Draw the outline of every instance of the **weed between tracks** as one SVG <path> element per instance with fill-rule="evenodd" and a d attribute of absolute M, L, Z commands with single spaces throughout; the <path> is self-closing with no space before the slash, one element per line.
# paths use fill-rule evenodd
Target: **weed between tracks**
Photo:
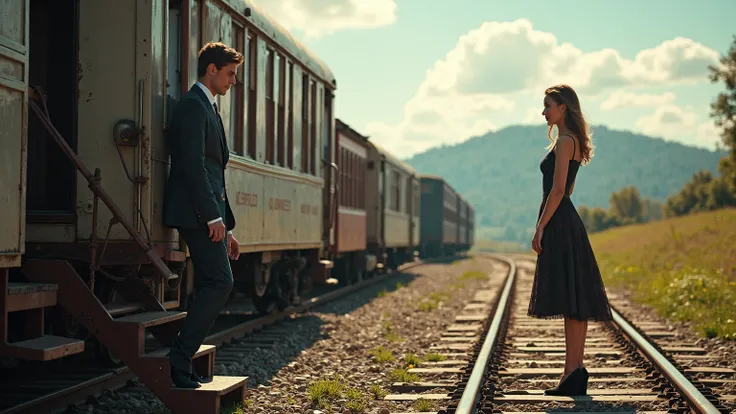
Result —
<path fill-rule="evenodd" d="M 651 223 L 618 228 L 592 235 L 591 239 L 605 282 L 612 287 L 622 287 L 632 292 L 635 300 L 652 306 L 660 315 L 675 321 L 690 322 L 702 336 L 736 340 L 736 270 L 736 209 L 725 209 Z"/>

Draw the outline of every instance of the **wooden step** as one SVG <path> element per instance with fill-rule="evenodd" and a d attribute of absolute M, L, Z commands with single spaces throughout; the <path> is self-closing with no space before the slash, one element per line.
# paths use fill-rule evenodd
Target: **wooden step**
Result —
<path fill-rule="evenodd" d="M 148 328 L 169 323 L 175 321 L 183 319 L 186 317 L 187 312 L 171 311 L 156 311 L 154 312 L 146 312 L 134 314 L 114 319 L 114 323 L 124 325 L 133 325 L 139 328 Z"/>
<path fill-rule="evenodd" d="M 192 363 L 194 371 L 201 377 L 206 378 L 214 376 L 214 367 L 216 352 L 216 347 L 213 345 L 201 345 L 198 350 L 192 357 Z M 170 348 L 166 347 L 154 351 L 145 353 L 141 358 L 146 365 L 145 369 L 148 371 L 159 371 L 170 374 L 170 365 L 168 355 Z"/>
<path fill-rule="evenodd" d="M 58 285 L 54 284 L 46 283 L 16 282 L 9 282 L 8 285 L 6 301 L 7 312 L 14 312 L 42 308 L 57 305 L 57 297 Z"/>
<path fill-rule="evenodd" d="M 121 315 L 125 315 L 141 311 L 141 310 L 145 309 L 143 304 L 137 303 L 113 303 L 109 304 L 105 304 L 104 306 L 110 316 L 114 318 Z"/>
<path fill-rule="evenodd" d="M 186 413 L 211 414 L 220 414 L 222 409 L 232 405 L 230 404 L 241 403 L 245 400 L 246 390 L 246 384 L 248 377 L 224 376 L 215 376 L 212 382 L 201 384 L 201 387 L 196 389 L 187 389 L 172 387 L 166 397 L 164 397 L 167 407 L 170 408 L 173 414 Z"/>
<path fill-rule="evenodd" d="M 52 360 L 83 352 L 84 348 L 84 340 L 49 335 L 45 335 L 40 337 L 17 342 L 0 344 L 0 355 L 5 356 L 29 360 L 44 361 Z"/>

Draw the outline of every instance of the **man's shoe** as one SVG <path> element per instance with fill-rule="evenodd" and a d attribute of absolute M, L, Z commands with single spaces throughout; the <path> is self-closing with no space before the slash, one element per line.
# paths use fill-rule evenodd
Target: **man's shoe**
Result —
<path fill-rule="evenodd" d="M 201 384 L 204 383 L 208 383 L 212 382 L 213 378 L 211 377 L 201 378 L 197 373 L 193 371 L 190 375 L 190 379 Z"/>
<path fill-rule="evenodd" d="M 201 385 L 190 378 L 192 374 L 188 374 L 184 371 L 171 366 L 171 377 L 172 381 L 177 388 L 181 388 L 194 389 L 201 387 Z"/>

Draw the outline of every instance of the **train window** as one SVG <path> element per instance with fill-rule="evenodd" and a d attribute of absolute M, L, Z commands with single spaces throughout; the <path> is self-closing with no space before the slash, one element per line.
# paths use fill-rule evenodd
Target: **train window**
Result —
<path fill-rule="evenodd" d="M 285 131 L 286 127 L 285 120 L 285 104 L 286 96 L 284 84 L 285 82 L 285 59 L 279 54 L 277 54 L 275 64 L 276 71 L 274 76 L 276 77 L 275 84 L 276 91 L 274 95 L 277 100 L 277 105 L 278 111 L 276 123 L 277 138 L 277 164 L 283 166 L 286 164 L 285 159 L 286 141 L 285 143 Z"/>
<path fill-rule="evenodd" d="M 410 190 L 414 189 L 412 187 L 412 178 L 411 176 L 407 176 L 405 182 L 406 184 L 404 188 L 406 189 L 405 198 L 405 205 L 403 209 L 403 212 L 409 214 L 411 213 L 412 199 L 413 191 Z"/>
<path fill-rule="evenodd" d="M 413 197 L 414 203 L 413 201 L 412 215 L 416 217 L 419 216 L 419 185 L 416 183 L 414 183 L 413 188 Z"/>
<path fill-rule="evenodd" d="M 182 62 L 181 58 L 182 54 L 182 21 L 181 2 L 171 1 L 169 4 L 169 29 L 167 34 L 168 38 L 167 42 L 168 46 L 168 50 L 167 65 L 168 69 L 166 82 L 167 88 L 166 92 L 168 96 L 176 100 L 180 100 L 180 95 L 182 91 Z M 172 110 L 167 106 L 167 112 Z M 171 113 L 166 114 L 170 117 Z"/>
<path fill-rule="evenodd" d="M 240 65 L 236 75 L 236 83 L 233 89 L 230 93 L 230 132 L 227 138 L 228 142 L 229 150 L 234 153 L 240 155 L 244 155 L 244 140 L 245 138 L 243 129 L 244 121 L 244 65 Z M 232 30 L 233 46 L 240 54 L 244 53 L 244 41 L 245 31 L 243 27 L 233 21 Z"/>
<path fill-rule="evenodd" d="M 332 133 L 331 112 L 331 91 L 325 87 L 324 89 L 322 123 L 322 134 L 324 141 L 322 142 L 323 154 L 323 158 L 330 161 L 331 155 L 330 153 L 333 139 Z M 324 177 L 324 171 L 323 173 L 323 179 Z"/>
<path fill-rule="evenodd" d="M 312 175 L 317 175 L 316 160 L 316 149 L 318 148 L 317 133 L 317 122 L 318 118 L 317 113 L 317 109 L 319 106 L 317 102 L 317 92 L 315 80 L 310 80 L 310 129 L 309 134 L 310 132 L 309 171 Z"/>
<path fill-rule="evenodd" d="M 256 158 L 256 110 L 257 106 L 256 99 L 257 52 L 257 38 L 249 34 L 246 40 L 246 46 L 248 51 L 247 68 L 248 73 L 247 80 L 248 97 L 247 100 L 247 145 L 245 154 L 254 159 Z"/>
<path fill-rule="evenodd" d="M 398 171 L 392 171 L 391 178 L 391 200 L 390 209 L 395 210 L 393 211 L 400 212 L 400 203 L 401 199 L 400 196 L 401 190 L 400 185 L 401 187 L 400 175 Z"/>
<path fill-rule="evenodd" d="M 294 122 L 293 118 L 294 98 L 294 86 L 293 88 L 294 72 L 293 64 L 290 60 L 287 66 L 286 74 L 285 87 L 288 92 L 287 117 L 287 136 L 288 142 L 286 146 L 286 164 L 287 168 L 293 168 L 293 150 L 295 142 L 294 140 L 293 127 Z"/>
<path fill-rule="evenodd" d="M 267 48 L 266 53 L 266 69 L 265 73 L 266 79 L 265 105 L 266 113 L 266 163 L 273 164 L 275 159 L 275 149 L 274 142 L 275 138 L 274 123 L 274 63 L 274 50 L 270 48 Z"/>
<path fill-rule="evenodd" d="M 310 171 L 309 158 L 310 149 L 309 144 L 309 132 L 311 128 L 309 116 L 310 111 L 309 108 L 310 104 L 309 99 L 310 96 L 309 91 L 309 76 L 303 73 L 302 78 L 302 138 L 301 165 L 300 171 L 308 173 Z"/>
<path fill-rule="evenodd" d="M 292 78 L 293 86 L 292 91 L 293 113 L 292 118 L 294 119 L 293 140 L 292 150 L 293 168 L 296 171 L 302 171 L 302 150 L 304 121 L 303 120 L 303 79 L 301 69 L 299 66 L 293 66 L 293 73 Z"/>

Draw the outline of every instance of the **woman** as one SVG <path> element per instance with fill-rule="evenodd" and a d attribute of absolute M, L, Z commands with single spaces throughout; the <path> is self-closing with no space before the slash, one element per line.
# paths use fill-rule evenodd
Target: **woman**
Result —
<path fill-rule="evenodd" d="M 566 349 L 564 373 L 557 387 L 544 391 L 548 395 L 587 395 L 588 372 L 583 365 L 584 349 L 588 320 L 606 321 L 612 318 L 604 285 L 583 223 L 570 198 L 579 167 L 588 163 L 593 155 L 593 148 L 577 95 L 570 86 L 562 84 L 548 88 L 545 92 L 543 114 L 549 126 L 548 137 L 552 142 L 548 148 L 552 148 L 541 162 L 540 168 L 543 175 L 543 190 L 544 196 L 532 245 L 538 256 L 528 315 L 543 319 L 553 319 L 564 318 Z M 558 131 L 557 137 L 552 138 L 551 132 L 555 125 Z"/>

